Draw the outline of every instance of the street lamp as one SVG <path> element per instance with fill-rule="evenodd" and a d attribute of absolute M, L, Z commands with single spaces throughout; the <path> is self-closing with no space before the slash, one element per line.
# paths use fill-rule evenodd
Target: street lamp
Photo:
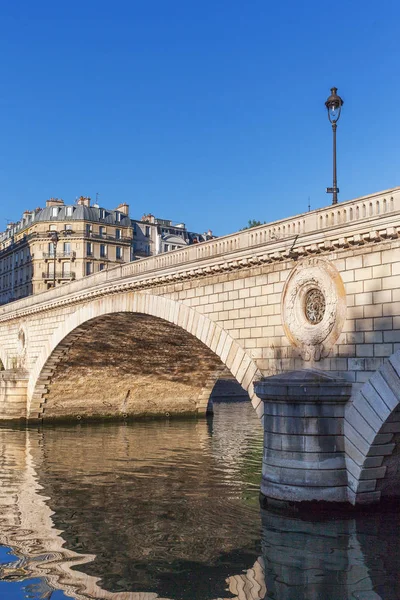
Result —
<path fill-rule="evenodd" d="M 53 259 L 54 263 L 53 274 L 53 286 L 55 289 L 56 285 L 56 257 L 57 245 L 59 240 L 59 236 L 57 231 L 49 231 L 49 236 L 53 245 Z"/>
<path fill-rule="evenodd" d="M 53 286 L 55 289 L 56 283 L 56 271 L 57 249 L 57 245 L 60 239 L 60 234 L 56 231 L 49 231 L 48 236 L 53 246 L 53 255 L 52 255 L 54 263 L 53 278 Z M 69 229 L 62 232 L 61 233 L 64 239 L 70 237 L 74 232 Z"/>
<path fill-rule="evenodd" d="M 340 117 L 343 101 L 341 97 L 337 95 L 337 87 L 331 87 L 331 94 L 328 98 L 325 103 L 328 113 L 329 120 L 332 125 L 333 137 L 333 187 L 326 189 L 327 193 L 332 193 L 333 197 L 332 204 L 337 204 L 338 201 L 337 196 L 339 192 L 339 188 L 337 186 L 337 177 L 336 154 L 336 136 L 337 122 Z"/>

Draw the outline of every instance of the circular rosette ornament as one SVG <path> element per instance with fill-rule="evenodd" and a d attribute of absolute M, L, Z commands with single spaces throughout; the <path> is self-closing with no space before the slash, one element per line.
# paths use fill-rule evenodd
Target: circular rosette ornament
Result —
<path fill-rule="evenodd" d="M 303 359 L 317 361 L 329 354 L 329 352 L 341 333 L 346 317 L 346 302 L 344 285 L 339 273 L 333 263 L 320 259 L 312 258 L 301 262 L 293 269 L 288 278 L 283 291 L 282 304 L 283 326 L 287 337 L 292 345 L 300 349 Z"/>

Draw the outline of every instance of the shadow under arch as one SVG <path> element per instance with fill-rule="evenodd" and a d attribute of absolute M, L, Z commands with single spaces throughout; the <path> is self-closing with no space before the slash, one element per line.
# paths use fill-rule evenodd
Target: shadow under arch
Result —
<path fill-rule="evenodd" d="M 349 500 L 354 504 L 366 504 L 378 502 L 385 496 L 400 496 L 400 350 L 398 350 L 380 367 L 362 387 L 353 402 L 346 407 L 344 424 L 346 463 L 348 474 L 348 486 Z"/>
<path fill-rule="evenodd" d="M 180 342 L 186 344 L 185 351 L 188 356 L 193 350 L 192 377 L 196 368 L 203 368 L 202 381 L 196 381 L 198 396 L 191 395 L 192 413 L 194 402 L 197 412 L 205 412 L 212 389 L 223 367 L 227 367 L 234 377 L 248 393 L 256 411 L 261 416 L 262 405 L 254 393 L 252 380 L 261 375 L 255 363 L 242 347 L 219 325 L 195 310 L 175 300 L 149 294 L 134 294 L 127 292 L 94 300 L 80 307 L 60 324 L 42 350 L 32 370 L 28 385 L 28 420 L 43 418 L 45 407 L 54 387 L 55 375 L 63 367 L 65 384 L 66 379 L 76 386 L 77 380 L 73 372 L 80 367 L 93 349 L 98 350 L 104 342 L 104 353 L 107 353 L 107 342 L 113 337 L 116 346 L 121 346 L 126 340 L 129 322 L 140 328 L 142 334 L 154 335 L 157 331 L 162 333 L 159 338 L 160 344 L 157 351 L 157 343 L 153 343 L 152 350 L 160 352 L 162 341 L 169 339 L 170 347 L 178 347 Z M 111 414 L 129 414 L 132 400 L 132 388 L 124 388 L 125 395 L 119 396 L 117 405 L 105 409 Z M 85 349 L 85 338 L 96 330 L 99 325 L 103 337 L 92 336 L 91 348 Z M 80 344 L 81 354 L 68 363 L 72 350 Z M 63 416 L 63 406 L 53 416 Z M 135 360 L 141 356 L 141 349 L 138 345 Z M 171 412 L 165 403 L 162 410 L 156 412 Z M 114 384 L 121 390 L 123 386 L 114 380 Z M 157 357 L 148 353 L 148 361 Z M 171 394 L 179 393 L 178 389 L 171 389 Z M 160 386 L 152 393 L 160 393 Z M 185 412 L 181 405 L 177 412 Z M 196 359 L 200 357 L 200 363 L 196 366 Z M 104 386 L 109 384 L 104 377 Z M 86 385 L 86 391 L 90 390 L 90 385 Z M 120 337 L 115 339 L 116 330 Z"/>

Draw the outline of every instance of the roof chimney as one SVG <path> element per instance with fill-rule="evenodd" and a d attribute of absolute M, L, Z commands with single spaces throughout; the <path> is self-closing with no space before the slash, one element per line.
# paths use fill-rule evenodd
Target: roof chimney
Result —
<path fill-rule="evenodd" d="M 116 209 L 116 210 L 122 213 L 126 216 L 129 216 L 129 205 L 126 203 L 120 203 Z"/>
<path fill-rule="evenodd" d="M 88 197 L 80 196 L 77 201 L 77 204 L 80 205 L 88 207 L 90 207 L 90 197 Z"/>
<path fill-rule="evenodd" d="M 64 203 L 63 199 L 55 198 L 50 198 L 50 199 L 46 201 L 46 207 L 53 206 L 63 206 L 64 204 Z"/>

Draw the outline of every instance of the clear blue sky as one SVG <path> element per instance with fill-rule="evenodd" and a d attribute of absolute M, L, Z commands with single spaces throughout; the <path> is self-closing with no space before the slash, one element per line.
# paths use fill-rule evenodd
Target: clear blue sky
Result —
<path fill-rule="evenodd" d="M 338 128 L 338 180 L 341 201 L 400 185 L 400 3 L 396 1 L 349 0 L 327 3 L 314 0 L 272 2 L 267 0 L 64 0 L 3 0 L 0 4 L 1 91 L 0 178 L 1 199 L 0 230 L 5 229 L 6 219 L 18 220 L 23 210 L 42 206 L 51 195 L 72 202 L 78 195 L 99 195 L 100 205 L 111 208 L 127 200 L 133 217 L 140 218 L 144 212 L 185 222 L 190 229 L 225 234 L 243 227 L 249 219 L 274 220 L 306 211 L 310 196 L 312 209 L 332 202 L 324 189 L 332 184 L 331 131 L 323 104 L 334 85 L 345 102 Z"/>

